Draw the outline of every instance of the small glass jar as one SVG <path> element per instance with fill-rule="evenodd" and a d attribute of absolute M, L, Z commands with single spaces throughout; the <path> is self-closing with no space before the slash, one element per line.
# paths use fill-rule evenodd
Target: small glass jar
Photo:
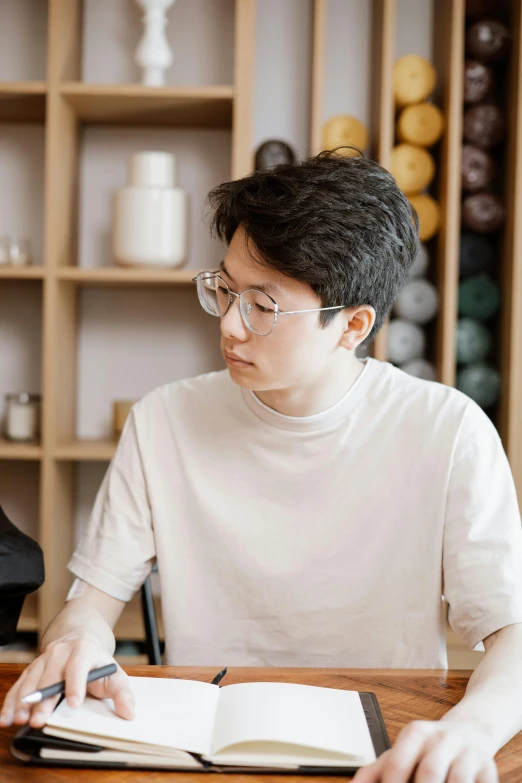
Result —
<path fill-rule="evenodd" d="M 18 239 L 20 240 L 13 239 L 10 245 L 9 256 L 11 265 L 16 266 L 26 266 L 32 264 L 31 251 L 31 245 L 28 239 Z"/>
<path fill-rule="evenodd" d="M 23 393 L 11 394 L 6 395 L 5 436 L 9 441 L 28 442 L 38 442 L 40 437 L 40 424 L 41 396 L 22 392 Z"/>

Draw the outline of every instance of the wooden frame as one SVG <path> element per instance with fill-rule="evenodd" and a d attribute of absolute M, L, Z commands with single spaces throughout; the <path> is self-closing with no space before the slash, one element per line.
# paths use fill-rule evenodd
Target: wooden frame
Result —
<path fill-rule="evenodd" d="M 27 280 L 43 286 L 43 400 L 41 445 L 20 445 L 0 440 L 0 460 L 28 460 L 41 462 L 40 521 L 39 536 L 46 558 L 46 581 L 40 592 L 27 601 L 19 628 L 42 631 L 61 608 L 71 579 L 65 568 L 72 552 L 75 503 L 75 473 L 77 462 L 110 461 L 115 449 L 114 441 L 79 441 L 75 436 L 77 384 L 78 292 L 80 286 L 187 286 L 198 270 L 140 270 L 116 268 L 84 269 L 75 265 L 77 249 L 78 181 L 81 124 L 86 122 L 117 126 L 230 128 L 232 153 L 231 179 L 243 176 L 252 169 L 252 122 L 256 0 L 236 0 L 234 85 L 149 88 L 134 84 L 94 85 L 81 82 L 82 0 L 48 0 L 48 81 L 0 83 L 0 122 L 45 122 L 46 135 L 45 156 L 44 263 L 43 267 L 0 269 L 0 280 Z M 117 638 L 144 638 L 139 602 L 133 600 L 126 608 L 116 630 Z"/>

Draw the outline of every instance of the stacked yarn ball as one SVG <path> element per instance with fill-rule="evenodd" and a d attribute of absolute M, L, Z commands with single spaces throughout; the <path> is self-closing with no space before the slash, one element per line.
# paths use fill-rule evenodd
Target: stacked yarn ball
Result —
<path fill-rule="evenodd" d="M 425 243 L 436 234 L 440 223 L 440 212 L 438 203 L 427 191 L 434 179 L 436 170 L 435 162 L 429 148 L 439 141 L 444 131 L 444 118 L 439 108 L 429 100 L 437 82 L 437 74 L 432 64 L 419 55 L 409 54 L 399 59 L 395 64 L 393 76 L 394 99 L 398 113 L 396 125 L 397 144 L 392 151 L 390 169 L 398 184 L 416 211 L 419 219 L 420 250 L 411 270 L 409 278 L 397 298 L 394 308 L 394 316 L 388 328 L 388 358 L 408 373 L 427 380 L 435 380 L 436 375 L 434 365 L 426 359 L 426 335 L 424 327 L 436 318 L 439 303 L 437 289 L 426 277 L 429 266 L 429 253 Z"/>
<path fill-rule="evenodd" d="M 457 387 L 486 409 L 491 408 L 498 400 L 501 384 L 500 374 L 491 361 L 494 346 L 491 321 L 501 308 L 500 288 L 496 281 L 495 264 L 497 258 L 496 235 L 503 225 L 505 216 L 503 201 L 496 191 L 498 187 L 499 162 L 496 158 L 505 138 L 506 124 L 502 108 L 498 105 L 505 76 L 503 65 L 510 50 L 511 34 L 505 25 L 491 16 L 496 10 L 495 4 L 467 1 L 466 12 L 468 23 L 466 34 L 466 59 L 464 73 L 464 108 L 461 182 L 463 194 L 462 211 L 462 230 L 460 244 L 460 280 L 458 296 L 459 317 L 456 335 Z"/>

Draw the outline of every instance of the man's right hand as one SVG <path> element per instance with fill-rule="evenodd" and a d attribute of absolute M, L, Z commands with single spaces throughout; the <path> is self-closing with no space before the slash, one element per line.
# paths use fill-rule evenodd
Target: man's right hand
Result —
<path fill-rule="evenodd" d="M 6 695 L 0 714 L 0 726 L 23 725 L 29 722 L 31 727 L 38 728 L 44 726 L 61 696 L 50 697 L 35 705 L 26 705 L 21 702 L 22 698 L 30 693 L 65 679 L 66 685 L 65 694 L 68 705 L 72 708 L 78 707 L 83 703 L 86 693 L 97 698 L 113 698 L 116 713 L 123 718 L 131 720 L 134 716 L 134 698 L 129 685 L 127 674 L 118 665 L 118 671 L 113 675 L 87 684 L 87 676 L 90 670 L 115 662 L 113 658 L 101 645 L 96 637 L 87 633 L 75 632 L 50 642 L 44 652 L 29 665 Z"/>

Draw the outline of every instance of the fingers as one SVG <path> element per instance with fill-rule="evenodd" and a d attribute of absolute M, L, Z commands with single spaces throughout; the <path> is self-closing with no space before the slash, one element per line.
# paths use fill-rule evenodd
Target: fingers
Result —
<path fill-rule="evenodd" d="M 128 675 L 118 666 L 117 672 L 109 677 L 104 678 L 93 682 L 88 685 L 88 692 L 97 698 L 110 698 L 113 700 L 116 714 L 128 720 L 132 720 L 135 716 L 135 707 L 134 696 L 129 684 Z"/>
<path fill-rule="evenodd" d="M 495 762 L 491 759 L 484 763 L 483 758 L 480 758 L 477 753 L 470 750 L 463 753 L 457 758 L 451 766 L 449 774 L 447 779 L 447 783 L 498 783 L 498 774 Z"/>
<path fill-rule="evenodd" d="M 36 688 L 44 666 L 44 662 L 38 657 L 23 672 L 19 678 L 6 695 L 0 714 L 0 726 L 9 726 L 15 723 L 18 725 L 25 723 L 28 719 L 30 714 L 30 706 L 21 704 L 21 698 L 31 692 Z"/>

